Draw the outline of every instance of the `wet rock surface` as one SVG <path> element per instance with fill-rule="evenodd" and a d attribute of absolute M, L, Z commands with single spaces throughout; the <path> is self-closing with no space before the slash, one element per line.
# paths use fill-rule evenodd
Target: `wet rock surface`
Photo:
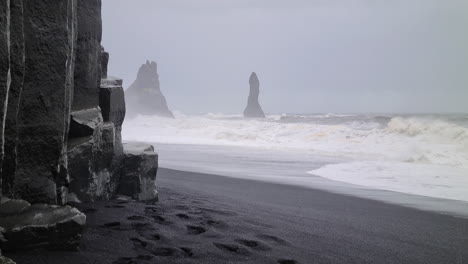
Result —
<path fill-rule="evenodd" d="M 138 71 L 137 78 L 133 84 L 126 90 L 126 97 L 128 105 L 128 111 L 130 116 L 134 116 L 138 114 L 147 115 L 157 115 L 167 117 L 174 117 L 173 113 L 169 109 L 165 96 L 161 92 L 158 72 L 156 62 L 151 62 L 147 61 L 146 64 L 143 64 Z"/>
<path fill-rule="evenodd" d="M 44 247 L 61 250 L 75 250 L 79 247 L 81 235 L 86 221 L 86 216 L 76 209 L 68 206 L 57 206 L 41 204 L 32 205 L 22 200 L 13 200 L 5 199 L 0 205 L 0 223 L 2 239 L 1 238 L 0 245 L 3 250 L 15 251 L 20 249 L 38 247 Z"/>
<path fill-rule="evenodd" d="M 247 107 L 244 111 L 244 117 L 251 118 L 263 118 L 266 116 L 265 115 L 260 105 L 259 101 L 260 87 L 260 83 L 258 78 L 255 72 L 253 72 L 249 80 L 250 88 Z"/>

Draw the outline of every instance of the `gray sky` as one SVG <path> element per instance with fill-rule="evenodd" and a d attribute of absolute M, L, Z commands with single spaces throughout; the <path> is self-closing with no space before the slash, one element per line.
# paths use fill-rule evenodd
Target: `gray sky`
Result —
<path fill-rule="evenodd" d="M 157 61 L 162 88 L 171 109 L 191 113 L 211 112 L 242 113 L 247 101 L 249 76 L 252 71 L 257 72 L 261 83 L 261 104 L 266 112 L 275 113 L 351 112 L 468 112 L 468 0 L 132 0 L 103 0 L 104 45 L 111 55 L 109 74 L 122 77 L 127 88 L 134 80 L 139 66 L 148 59 Z"/>

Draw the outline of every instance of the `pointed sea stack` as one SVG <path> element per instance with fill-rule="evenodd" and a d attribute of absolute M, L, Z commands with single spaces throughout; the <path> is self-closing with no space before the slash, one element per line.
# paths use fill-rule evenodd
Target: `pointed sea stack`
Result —
<path fill-rule="evenodd" d="M 126 90 L 126 97 L 128 109 L 128 115 L 133 116 L 138 114 L 147 115 L 156 115 L 174 118 L 173 113 L 169 110 L 165 96 L 161 93 L 160 87 L 159 76 L 157 70 L 157 66 L 156 62 L 147 62 L 141 66 L 138 72 L 137 78 L 133 84 Z"/>
<path fill-rule="evenodd" d="M 244 112 L 244 117 L 249 118 L 265 118 L 265 115 L 259 103 L 259 97 L 260 89 L 259 91 L 260 84 L 259 80 L 255 72 L 253 72 L 251 76 L 249 81 L 250 85 L 250 91 L 248 99 L 248 103 L 246 108 Z"/>

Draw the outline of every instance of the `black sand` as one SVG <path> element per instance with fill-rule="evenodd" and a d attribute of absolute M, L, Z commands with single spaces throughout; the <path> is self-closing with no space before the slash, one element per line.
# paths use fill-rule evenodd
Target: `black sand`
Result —
<path fill-rule="evenodd" d="M 21 264 L 34 263 L 120 263 L 278 263 L 282 264 L 299 263 L 441 263 L 468 264 L 468 219 L 426 212 L 364 199 L 297 187 L 222 177 L 218 176 L 161 169 L 158 177 L 160 203 L 144 203 L 117 201 L 95 203 L 90 205 L 84 204 L 79 206 L 88 216 L 88 226 L 79 252 L 52 252 L 41 250 L 4 254 Z"/>

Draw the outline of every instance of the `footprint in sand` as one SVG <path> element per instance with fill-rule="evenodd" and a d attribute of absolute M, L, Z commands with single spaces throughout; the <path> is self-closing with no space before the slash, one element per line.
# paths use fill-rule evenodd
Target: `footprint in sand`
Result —
<path fill-rule="evenodd" d="M 126 219 L 133 221 L 137 221 L 146 220 L 147 218 L 143 216 L 137 215 L 133 215 L 131 216 L 130 216 Z"/>
<path fill-rule="evenodd" d="M 83 213 L 88 214 L 94 213 L 98 211 L 97 209 L 92 208 L 89 208 L 82 210 Z"/>
<path fill-rule="evenodd" d="M 116 221 L 117 222 L 109 222 L 104 224 L 103 226 L 109 228 L 113 228 L 118 227 L 122 224 L 121 223 Z"/>
<path fill-rule="evenodd" d="M 261 251 L 268 251 L 272 248 L 263 243 L 258 241 L 252 240 L 240 239 L 236 239 L 235 241 L 240 244 L 249 248 Z"/>
<path fill-rule="evenodd" d="M 122 264 L 135 263 L 137 263 L 133 261 L 133 258 L 129 257 L 120 257 L 119 259 L 113 262 L 113 264 Z"/>
<path fill-rule="evenodd" d="M 167 220 L 165 219 L 167 218 L 158 215 L 157 216 L 153 216 L 154 221 L 159 224 L 164 225 L 168 225 L 172 224 L 172 222 Z"/>
<path fill-rule="evenodd" d="M 235 216 L 238 215 L 234 212 L 229 211 L 225 210 L 220 210 L 214 209 L 203 207 L 199 207 L 198 209 L 204 212 L 206 212 L 220 215 L 225 216 Z"/>
<path fill-rule="evenodd" d="M 225 229 L 229 227 L 228 224 L 223 221 L 212 220 L 208 220 L 204 223 L 207 224 L 207 225 L 215 228 L 224 229 Z"/>
<path fill-rule="evenodd" d="M 149 244 L 147 242 L 142 240 L 143 239 L 137 238 L 133 237 L 135 238 L 130 238 L 130 239 L 133 243 L 135 247 L 140 248 L 147 248 L 145 247 Z"/>
<path fill-rule="evenodd" d="M 256 236 L 262 240 L 270 242 L 274 242 L 281 245 L 288 245 L 290 244 L 286 241 L 282 239 L 275 236 L 269 235 L 260 234 Z"/>
<path fill-rule="evenodd" d="M 214 246 L 219 249 L 226 252 L 234 253 L 242 255 L 248 255 L 250 252 L 246 249 L 240 246 L 235 244 L 217 243 L 213 243 Z"/>
<path fill-rule="evenodd" d="M 138 261 L 139 260 L 142 260 L 149 261 L 153 259 L 155 257 L 152 255 L 141 255 L 137 256 Z"/>
<path fill-rule="evenodd" d="M 190 208 L 185 205 L 176 205 L 175 208 L 179 210 L 190 210 L 188 209 Z"/>
<path fill-rule="evenodd" d="M 300 263 L 295 260 L 289 259 L 281 259 L 277 261 L 279 262 L 277 263 L 282 264 L 298 264 Z"/>
<path fill-rule="evenodd" d="M 180 248 L 184 253 L 185 251 L 186 256 L 191 257 L 193 257 L 194 256 L 193 249 L 186 247 L 180 247 Z"/>
<path fill-rule="evenodd" d="M 192 235 L 198 235 L 206 232 L 206 229 L 204 227 L 198 226 L 194 226 L 188 225 L 187 228 L 189 234 Z"/>
<path fill-rule="evenodd" d="M 186 220 L 191 218 L 186 214 L 182 213 L 179 213 L 175 215 L 177 216 L 177 217 L 181 219 L 185 219 Z"/>
<path fill-rule="evenodd" d="M 157 247 L 151 249 L 150 252 L 152 254 L 155 256 L 160 257 L 187 257 L 188 255 L 188 253 L 184 250 L 182 248 L 164 247 Z M 188 249 L 191 253 L 191 249 L 186 248 Z"/>

